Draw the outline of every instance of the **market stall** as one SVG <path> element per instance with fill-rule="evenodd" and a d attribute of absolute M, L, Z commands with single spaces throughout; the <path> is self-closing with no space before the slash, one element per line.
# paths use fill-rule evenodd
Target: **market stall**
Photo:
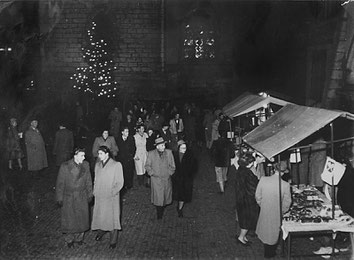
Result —
<path fill-rule="evenodd" d="M 256 94 L 252 94 L 248 92 L 245 92 L 237 98 L 224 106 L 222 110 L 224 114 L 232 120 L 229 120 L 230 126 L 230 134 L 228 134 L 228 138 L 235 138 L 235 144 L 240 145 L 242 141 L 241 137 L 244 133 L 249 131 L 253 129 L 268 119 L 273 114 L 273 110 L 276 110 L 290 103 L 290 102 L 277 98 L 265 93 Z"/>
<path fill-rule="evenodd" d="M 332 122 L 339 117 L 344 117 L 354 121 L 354 115 L 343 111 L 338 111 L 288 104 L 281 109 L 265 122 L 242 138 L 245 142 L 268 159 L 270 159 L 300 142 L 302 140 L 329 124 L 330 124 L 332 132 L 331 136 L 332 148 L 333 146 L 333 126 Z M 281 225 L 283 237 L 288 243 L 288 258 L 291 254 L 291 236 L 305 232 L 309 233 L 317 231 L 334 233 L 338 231 L 347 232 L 354 232 L 354 219 L 342 212 L 338 205 L 335 205 L 335 199 L 330 200 L 312 186 L 305 186 L 299 187 L 293 186 L 292 189 L 293 204 L 289 212 L 285 215 Z M 333 149 L 331 149 L 331 155 L 333 158 Z M 334 192 L 331 197 L 334 198 Z M 332 186 L 332 193 L 334 191 Z"/>

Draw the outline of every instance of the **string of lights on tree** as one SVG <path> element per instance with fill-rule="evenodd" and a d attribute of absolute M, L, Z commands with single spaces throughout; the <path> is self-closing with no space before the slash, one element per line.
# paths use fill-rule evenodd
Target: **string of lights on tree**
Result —
<path fill-rule="evenodd" d="M 85 67 L 79 67 L 70 79 L 74 81 L 73 88 L 88 94 L 93 94 L 94 96 L 112 98 L 117 96 L 119 83 L 114 80 L 113 72 L 116 68 L 113 59 L 113 54 L 106 41 L 103 39 L 97 36 L 96 29 L 97 23 L 92 21 L 91 28 L 87 31 L 88 41 L 88 45 L 82 48 L 83 54 L 83 58 L 88 65 Z"/>

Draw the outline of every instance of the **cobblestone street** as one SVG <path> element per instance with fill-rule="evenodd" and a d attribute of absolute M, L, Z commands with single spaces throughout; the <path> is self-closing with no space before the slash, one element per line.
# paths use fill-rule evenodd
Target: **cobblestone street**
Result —
<path fill-rule="evenodd" d="M 184 218 L 177 218 L 176 202 L 166 208 L 163 220 L 157 220 L 155 209 L 150 202 L 150 190 L 144 186 L 135 187 L 127 192 L 123 198 L 122 223 L 123 230 L 120 232 L 118 246 L 113 250 L 108 249 L 109 239 L 108 233 L 100 242 L 95 241 L 95 232 L 87 232 L 84 245 L 68 249 L 59 230 L 60 224 L 60 210 L 55 203 L 55 185 L 57 169 L 48 168 L 39 180 L 33 180 L 24 172 L 13 172 L 10 179 L 14 186 L 16 198 L 20 198 L 15 205 L 9 205 L 1 217 L 1 259 L 106 259 L 110 258 L 121 259 L 263 259 L 263 246 L 256 236 L 249 236 L 252 243 L 250 247 L 243 247 L 236 243 L 235 237 L 238 232 L 234 203 L 234 176 L 229 176 L 228 184 L 224 195 L 219 195 L 212 164 L 208 158 L 207 150 L 199 151 L 200 168 L 195 180 L 193 201 L 184 207 Z M 294 239 L 292 252 L 298 254 L 308 254 L 317 249 L 319 245 L 317 241 L 311 241 L 307 238 Z M 337 259 L 349 259 L 348 255 L 340 255 Z M 282 259 L 281 252 L 279 246 L 277 259 Z"/>

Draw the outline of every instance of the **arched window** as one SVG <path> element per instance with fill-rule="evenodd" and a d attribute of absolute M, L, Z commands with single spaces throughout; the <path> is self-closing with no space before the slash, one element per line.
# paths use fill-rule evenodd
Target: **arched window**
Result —
<path fill-rule="evenodd" d="M 198 8 L 194 9 L 187 17 L 184 22 L 183 35 L 183 58 L 186 60 L 211 60 L 215 59 L 216 55 L 216 36 L 214 19 L 212 12 L 211 4 L 206 1 L 202 1 Z"/>

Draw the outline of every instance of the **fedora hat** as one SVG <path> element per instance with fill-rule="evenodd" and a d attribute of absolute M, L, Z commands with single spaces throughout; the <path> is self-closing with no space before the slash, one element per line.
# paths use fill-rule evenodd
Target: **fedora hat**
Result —
<path fill-rule="evenodd" d="M 157 146 L 157 145 L 166 143 L 166 141 L 161 137 L 157 137 L 159 138 L 155 139 L 155 146 Z"/>

